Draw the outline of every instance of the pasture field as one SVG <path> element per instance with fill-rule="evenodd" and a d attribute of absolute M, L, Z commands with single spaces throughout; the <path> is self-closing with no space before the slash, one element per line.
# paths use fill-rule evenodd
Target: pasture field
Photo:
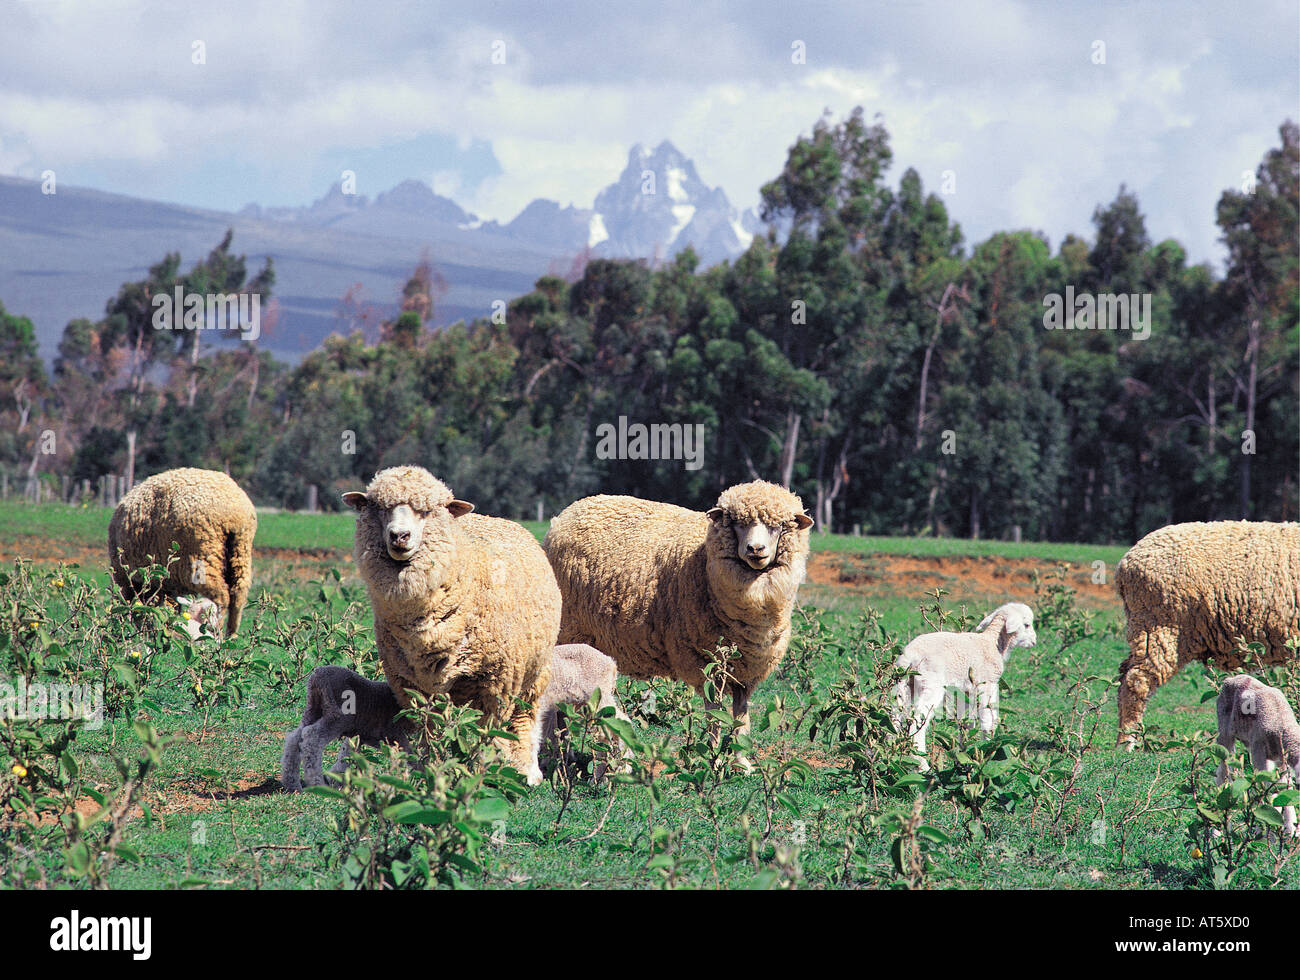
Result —
<path fill-rule="evenodd" d="M 192 643 L 174 630 L 175 611 L 132 612 L 107 586 L 104 509 L 1 504 L 0 520 L 0 682 L 103 684 L 105 713 L 100 727 L 0 719 L 0 887 L 301 888 L 457 886 L 487 888 L 1131 888 L 1296 887 L 1296 845 L 1261 833 L 1276 820 L 1267 776 L 1213 786 L 1214 671 L 1189 667 L 1153 696 L 1142 751 L 1116 752 L 1115 680 L 1124 653 L 1122 609 L 1109 579 L 1124 547 L 817 536 L 790 654 L 751 703 L 754 773 L 742 774 L 730 765 L 729 746 L 704 738 L 704 704 L 681 684 L 620 680 L 619 698 L 634 721 L 632 771 L 601 787 L 559 765 L 545 785 L 530 789 L 501 764 L 474 765 L 477 733 L 464 711 L 433 708 L 434 757 L 423 774 L 409 772 L 386 752 L 365 752 L 341 790 L 283 794 L 276 783 L 283 737 L 302 715 L 304 678 L 316 665 L 336 662 L 378 678 L 370 609 L 351 563 L 352 516 L 267 513 L 260 517 L 254 585 L 240 637 Z M 1026 601 L 1037 613 L 1039 645 L 1013 654 L 1004 678 L 1001 728 L 986 742 L 954 719 L 931 726 L 931 774 L 921 775 L 885 722 L 900 646 L 932 624 L 967 625 L 1008 599 Z M 571 723 L 583 762 L 602 723 L 579 710 Z M 1298 678 L 1275 670 L 1264 675 L 1295 698 Z"/>

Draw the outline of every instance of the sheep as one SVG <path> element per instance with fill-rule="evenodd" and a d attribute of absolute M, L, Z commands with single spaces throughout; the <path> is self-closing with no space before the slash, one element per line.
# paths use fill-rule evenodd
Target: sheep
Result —
<path fill-rule="evenodd" d="M 1116 568 L 1115 583 L 1126 610 L 1129 655 L 1120 665 L 1118 745 L 1133 750 L 1149 696 L 1184 665 L 1195 660 L 1212 661 L 1222 670 L 1239 670 L 1245 666 L 1238 640 L 1261 643 L 1266 649 L 1260 665 L 1281 664 L 1294 655 L 1285 644 L 1300 633 L 1300 524 L 1232 521 L 1170 525 L 1147 534 L 1128 551 Z"/>
<path fill-rule="evenodd" d="M 552 654 L 560 624 L 561 597 L 553 573 L 535 538 L 521 526 L 507 520 L 472 514 L 473 504 L 455 499 L 449 487 L 419 466 L 396 466 L 378 472 L 365 492 L 345 492 L 342 500 L 357 511 L 354 558 L 373 605 L 376 642 L 386 678 L 403 709 L 410 704 L 408 690 L 447 697 L 451 702 L 480 709 L 491 723 L 507 726 L 518 741 L 496 738 L 496 744 L 532 786 L 543 780 L 532 746 L 537 703 L 549 683 Z M 517 706 L 517 697 L 533 707 Z"/>
<path fill-rule="evenodd" d="M 908 643 L 896 664 L 900 669 L 915 672 L 899 681 L 895 691 L 897 708 L 892 721 L 898 731 L 912 736 L 916 752 L 921 756 L 922 768 L 928 768 L 925 738 L 930 721 L 949 689 L 956 688 L 976 709 L 979 728 L 986 735 L 995 731 L 999 720 L 999 682 L 1011 649 L 1036 645 L 1032 610 L 1023 603 L 1011 602 L 1000 606 L 981 621 L 973 633 L 934 632 L 917 636 Z"/>
<path fill-rule="evenodd" d="M 182 619 L 178 626 L 193 640 L 197 640 L 202 636 L 216 636 L 220 628 L 220 610 L 213 601 L 205 597 L 194 598 L 189 596 L 178 596 L 176 600 L 182 614 Z"/>
<path fill-rule="evenodd" d="M 212 470 L 181 468 L 162 472 L 136 485 L 122 498 L 111 519 L 107 538 L 112 577 L 127 601 L 157 602 L 162 596 L 198 595 L 209 599 L 225 614 L 227 635 L 237 633 L 251 580 L 252 544 L 257 525 L 257 513 L 245 492 L 226 474 Z M 179 544 L 178 560 L 170 563 L 168 577 L 161 582 L 146 582 L 141 570 L 153 564 L 169 564 L 171 544 Z"/>
<path fill-rule="evenodd" d="M 705 688 L 705 667 L 713 660 L 719 643 L 735 647 L 740 657 L 730 662 L 723 692 L 731 695 L 733 716 L 741 734 L 749 732 L 748 703 L 754 689 L 779 663 L 788 648 L 796 590 L 805 577 L 811 520 L 798 496 L 775 484 L 757 481 L 729 487 L 706 513 L 628 496 L 596 495 L 572 503 L 554 518 L 543 543 L 563 596 L 560 643 L 589 643 L 615 659 L 619 672 L 638 679 L 660 676 L 684 682 L 700 693 Z M 737 763 L 748 771 L 748 761 L 738 757 Z"/>
<path fill-rule="evenodd" d="M 281 761 L 281 782 L 285 790 L 291 792 L 301 789 L 302 785 L 322 785 L 328 780 L 322 771 L 322 758 L 324 747 L 337 738 L 345 739 L 332 772 L 342 772 L 351 749 L 347 738 L 357 736 L 362 744 L 378 745 L 383 741 L 394 742 L 404 748 L 410 748 L 405 725 L 397 716 L 400 709 L 396 698 L 386 682 L 371 681 L 349 669 L 339 666 L 322 666 L 314 669 L 307 679 L 307 705 L 299 726 L 287 734 Z M 300 780 L 300 760 L 305 772 Z"/>
<path fill-rule="evenodd" d="M 631 722 L 614 697 L 617 674 L 615 661 L 587 644 L 564 644 L 556 647 L 553 654 L 551 678 L 538 706 L 538 722 L 533 726 L 534 756 L 538 755 L 541 747 L 550 742 L 563 722 L 559 717 L 558 707 L 561 703 L 575 705 L 586 704 L 596 690 L 600 692 L 598 709 L 613 706 L 616 718 Z M 603 759 L 597 765 L 593 775 L 593 782 L 601 782 L 607 770 L 607 764 Z"/>
<path fill-rule="evenodd" d="M 1282 691 L 1267 685 L 1249 674 L 1238 674 L 1224 681 L 1217 699 L 1218 743 L 1231 753 L 1237 740 L 1248 746 L 1253 769 L 1273 771 L 1280 762 L 1285 768 L 1284 778 L 1289 784 L 1300 778 L 1300 726 L 1290 705 Z M 1283 809 L 1284 835 L 1297 836 L 1295 806 L 1289 805 Z M 1217 767 L 1216 784 L 1222 785 L 1228 776 L 1226 759 Z"/>

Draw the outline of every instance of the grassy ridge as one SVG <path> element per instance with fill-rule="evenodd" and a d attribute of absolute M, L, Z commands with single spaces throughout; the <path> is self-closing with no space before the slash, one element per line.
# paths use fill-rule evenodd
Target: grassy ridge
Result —
<path fill-rule="evenodd" d="M 1008 558 L 1035 558 L 1086 564 L 1098 559 L 1113 565 L 1127 550 L 1125 546 L 1038 542 L 1014 542 L 944 538 L 918 538 L 814 534 L 812 538 L 812 550 L 858 554 L 874 553 L 913 557 L 998 556 Z M 12 501 L 0 502 L 0 542 L 34 535 L 84 547 L 103 547 L 112 510 L 103 507 L 50 504 L 34 506 Z M 355 520 L 350 513 L 326 513 L 260 512 L 255 548 L 312 551 L 327 549 L 351 552 Z M 522 521 L 539 540 L 543 537 L 549 522 Z"/>

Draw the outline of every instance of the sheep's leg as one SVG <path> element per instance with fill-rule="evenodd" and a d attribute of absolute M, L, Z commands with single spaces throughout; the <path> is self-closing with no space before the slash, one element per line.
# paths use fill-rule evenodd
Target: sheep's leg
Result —
<path fill-rule="evenodd" d="M 1171 626 L 1160 626 L 1129 633 L 1130 656 L 1125 662 L 1125 667 L 1118 694 L 1119 734 L 1117 745 L 1132 751 L 1137 745 L 1136 733 L 1141 728 L 1144 712 L 1149 698 L 1177 666 L 1178 629 Z"/>
<path fill-rule="evenodd" d="M 749 703 L 750 691 L 748 687 L 737 685 L 732 687 L 732 717 L 739 725 L 734 734 L 747 736 L 750 732 L 750 721 L 748 707 Z M 747 774 L 753 771 L 753 765 L 744 755 L 739 753 L 735 755 L 735 763 L 742 771 Z"/>
<path fill-rule="evenodd" d="M 281 765 L 281 782 L 285 790 L 291 792 L 301 790 L 301 782 L 299 770 L 300 762 L 300 743 L 302 731 L 301 726 L 292 731 L 286 736 Z"/>
<path fill-rule="evenodd" d="M 330 772 L 336 774 L 342 773 L 347 767 L 347 759 L 352 753 L 353 747 L 351 738 L 345 737 L 341 741 L 339 750 L 335 764 L 331 768 Z"/>

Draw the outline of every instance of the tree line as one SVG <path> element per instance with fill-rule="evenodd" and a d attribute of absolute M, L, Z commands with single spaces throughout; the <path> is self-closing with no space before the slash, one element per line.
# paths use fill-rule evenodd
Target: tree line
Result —
<path fill-rule="evenodd" d="M 1091 236 L 1067 235 L 1054 252 L 1042 232 L 1001 231 L 967 249 L 960 227 L 912 168 L 893 187 L 885 178 L 892 156 L 885 127 L 857 110 L 838 123 L 825 116 L 793 144 L 781 173 L 762 188 L 762 215 L 770 228 L 733 261 L 702 270 L 690 249 L 663 263 L 598 259 L 577 264 L 569 276 L 544 275 L 529 292 L 468 323 L 429 328 L 443 286 L 432 262 L 420 261 L 402 293 L 398 315 L 365 329 L 334 335 L 292 367 L 235 333 L 154 328 L 155 297 L 174 293 L 257 293 L 265 309 L 276 279 L 271 260 L 254 273 L 226 239 L 187 273 L 174 252 L 108 301 L 104 318 L 69 322 L 49 374 L 38 357 L 31 321 L 0 309 L 1 464 L 35 480 L 69 476 L 74 486 L 109 472 L 135 479 L 180 464 L 225 469 L 261 504 L 298 508 L 313 484 L 325 509 L 387 464 L 412 461 L 426 466 L 484 512 L 515 517 L 546 515 L 591 492 L 628 493 L 704 509 L 731 483 L 764 477 L 792 487 L 824 530 L 1126 543 L 1167 522 L 1221 519 L 1295 520 L 1300 496 L 1300 284 L 1297 280 L 1299 158 L 1297 125 L 1287 120 L 1250 181 L 1222 193 L 1215 213 L 1228 256 L 1223 274 L 1188 261 L 1178 241 L 1152 241 L 1136 196 L 1125 187 L 1093 214 Z M 607 439 L 621 425 L 630 436 L 702 433 L 696 460 L 655 458 L 627 438 Z"/>

